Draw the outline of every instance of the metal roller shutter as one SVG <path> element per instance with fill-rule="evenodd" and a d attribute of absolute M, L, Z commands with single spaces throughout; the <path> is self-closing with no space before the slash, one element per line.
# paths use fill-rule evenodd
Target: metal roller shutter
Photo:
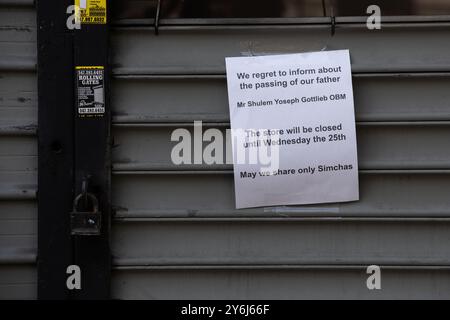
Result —
<path fill-rule="evenodd" d="M 37 81 L 35 72 L 36 58 L 36 16 L 32 1 L 15 1 L 0 2 L 0 299 L 31 299 L 36 298 L 37 292 L 36 261 L 37 241 L 37 209 L 36 200 L 37 178 L 37 140 L 36 136 L 37 120 Z"/>
<path fill-rule="evenodd" d="M 111 102 L 113 110 L 113 145 L 112 199 L 114 210 L 111 240 L 113 258 L 112 297 L 119 299 L 323 299 L 331 298 L 384 299 L 450 298 L 450 254 L 447 247 L 450 240 L 450 91 L 450 19 L 442 17 L 391 17 L 384 19 L 382 31 L 368 31 L 362 18 L 337 17 L 336 35 L 331 36 L 329 18 L 204 20 L 198 19 L 163 20 L 157 37 L 151 21 L 120 21 L 114 23 L 111 32 Z M 171 132 L 179 127 L 193 132 L 193 121 L 202 120 L 204 128 L 217 128 L 224 133 L 229 127 L 229 119 L 224 57 L 291 53 L 349 48 L 352 59 L 356 111 L 361 200 L 353 203 L 262 208 L 235 210 L 232 168 L 231 164 L 175 166 L 169 157 L 175 143 L 170 141 Z M 8 0 L 0 3 L 0 299 L 32 299 L 37 297 L 37 131 L 36 15 L 32 0 Z M 366 267 L 372 264 L 381 265 L 383 290 L 368 291 L 366 285 Z"/>
<path fill-rule="evenodd" d="M 206 25 L 198 19 L 171 25 L 167 20 L 156 37 L 151 26 L 116 25 L 112 33 L 113 72 L 112 89 L 114 147 L 112 189 L 116 213 L 112 231 L 112 248 L 114 259 L 113 298 L 172 299 L 192 298 L 237 299 L 329 298 L 449 298 L 450 255 L 448 251 L 450 207 L 448 192 L 450 185 L 450 92 L 449 22 L 436 20 L 392 19 L 378 33 L 367 30 L 364 22 L 349 18 L 339 18 L 336 33 L 332 38 L 327 20 L 306 20 L 306 24 L 284 22 L 268 26 L 263 20 L 230 25 Z M 224 57 L 235 56 L 317 51 L 324 49 L 350 49 L 352 59 L 360 166 L 361 201 L 354 203 L 235 210 L 231 165 L 174 166 L 169 158 L 174 143 L 170 141 L 171 132 L 178 127 L 192 130 L 193 120 L 203 120 L 204 126 L 226 130 L 229 126 Z M 384 290 L 374 293 L 367 291 L 365 268 L 371 264 L 382 265 Z"/>

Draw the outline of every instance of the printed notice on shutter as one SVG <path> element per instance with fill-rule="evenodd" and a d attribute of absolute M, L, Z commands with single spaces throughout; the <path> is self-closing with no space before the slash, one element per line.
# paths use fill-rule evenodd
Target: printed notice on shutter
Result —
<path fill-rule="evenodd" d="M 236 207 L 243 208 L 282 205 L 291 205 L 359 201 L 357 146 L 350 56 L 348 50 L 308 53 L 251 57 L 226 58 L 226 63 L 232 138 Z"/>
<path fill-rule="evenodd" d="M 78 117 L 86 118 L 101 117 L 105 114 L 104 89 L 104 66 L 76 66 L 76 79 L 77 111 Z"/>
<path fill-rule="evenodd" d="M 106 0 L 75 0 L 75 22 L 83 24 L 107 24 L 107 17 Z"/>

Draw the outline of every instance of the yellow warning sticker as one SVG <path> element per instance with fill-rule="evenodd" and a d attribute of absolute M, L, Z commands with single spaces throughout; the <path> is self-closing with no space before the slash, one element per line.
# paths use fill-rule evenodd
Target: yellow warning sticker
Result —
<path fill-rule="evenodd" d="M 106 24 L 107 20 L 106 0 L 75 0 L 75 17 L 77 23 L 86 24 Z"/>
<path fill-rule="evenodd" d="M 78 70 L 87 69 L 104 69 L 104 67 L 102 66 L 76 66 L 77 71 Z"/>

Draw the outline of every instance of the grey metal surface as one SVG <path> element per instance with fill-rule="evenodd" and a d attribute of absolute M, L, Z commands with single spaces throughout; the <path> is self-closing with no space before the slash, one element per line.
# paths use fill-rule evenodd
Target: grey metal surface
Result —
<path fill-rule="evenodd" d="M 16 1 L 0 2 L 0 299 L 35 299 L 37 278 L 35 267 L 37 248 L 37 209 L 36 202 L 37 180 L 37 85 L 36 76 L 34 72 L 36 59 L 36 18 L 32 1 Z"/>
<path fill-rule="evenodd" d="M 10 300 L 11 299 L 29 300 L 37 298 L 37 275 L 35 266 L 24 264 L 12 264 L 10 265 L 0 265 L 0 300 L 6 299 Z"/>
<path fill-rule="evenodd" d="M 418 173 L 409 171 L 385 172 L 372 171 L 360 175 L 360 188 L 361 200 L 357 202 L 308 206 L 279 207 L 239 210 L 235 210 L 233 177 L 231 173 L 206 172 L 202 174 L 198 172 L 155 172 L 126 172 L 113 176 L 113 197 L 119 216 L 134 218 L 145 217 L 253 217 L 257 216 L 261 217 L 322 216 L 399 217 L 450 217 L 450 198 L 447 193 L 450 188 L 450 177 L 449 173 L 427 171 Z M 147 246 L 147 243 L 140 242 L 137 246 Z"/>
<path fill-rule="evenodd" d="M 25 133 L 35 134 L 37 127 L 37 81 L 34 72 L 0 71 L 0 92 L 1 96 L 0 103 L 0 133 L 11 131 L 15 131 L 20 134 L 27 134 Z"/>
<path fill-rule="evenodd" d="M 450 122 L 406 122 L 384 123 L 376 122 L 374 123 L 362 123 L 357 126 L 358 156 L 361 169 L 450 169 Z M 115 147 L 112 152 L 116 170 L 158 170 L 171 169 L 176 170 L 181 169 L 171 161 L 171 151 L 178 141 L 171 142 L 171 133 L 178 128 L 186 128 L 191 134 L 194 145 L 194 135 L 193 128 L 177 124 L 165 127 L 151 124 L 145 125 L 135 125 L 122 125 L 115 128 Z M 208 165 L 199 166 L 192 165 L 193 170 L 212 169 Z M 210 128 L 217 128 L 217 124 L 205 123 L 204 131 Z M 220 164 L 226 163 L 226 149 L 224 145 L 222 160 Z M 219 127 L 224 138 L 226 133 L 224 128 Z M 203 142 L 203 148 L 211 143 Z M 231 169 L 232 165 L 226 166 Z"/>
<path fill-rule="evenodd" d="M 449 102 L 450 67 L 447 18 L 392 20 L 399 23 L 384 24 L 382 31 L 372 32 L 352 19 L 340 19 L 335 37 L 331 37 L 329 24 L 318 20 L 305 25 L 288 22 L 279 25 L 227 24 L 216 26 L 204 21 L 164 22 L 157 38 L 151 27 L 133 26 L 123 20 L 112 34 L 115 76 L 112 85 L 114 147 L 113 199 L 116 211 L 112 237 L 115 271 L 113 279 L 113 297 L 118 298 L 161 299 L 245 299 L 350 298 L 373 299 L 402 298 L 449 298 L 450 257 L 449 253 L 450 183 L 450 106 Z M 170 141 L 171 131 L 182 126 L 191 131 L 193 120 L 204 120 L 206 128 L 219 128 L 222 132 L 229 126 L 224 57 L 323 50 L 350 49 L 353 69 L 360 169 L 360 202 L 235 210 L 232 165 L 173 166 L 169 155 L 175 143 Z M 367 291 L 365 268 L 370 264 L 382 265 L 382 291 Z"/>
<path fill-rule="evenodd" d="M 450 70 L 448 16 L 426 22 L 389 24 L 380 32 L 371 32 L 349 20 L 339 26 L 335 37 L 331 38 L 329 26 L 320 20 L 313 25 L 247 26 L 162 26 L 157 38 L 150 27 L 122 27 L 114 30 L 112 37 L 116 78 L 113 82 L 114 134 L 117 146 L 114 152 L 113 198 L 116 211 L 112 241 L 114 257 L 113 297 L 147 299 L 180 298 L 237 299 L 355 298 L 370 299 L 405 298 L 450 298 L 450 256 L 448 252 L 450 212 L 449 94 Z M 173 167 L 168 157 L 171 149 L 170 134 L 178 123 L 187 124 L 194 120 L 203 120 L 225 129 L 229 122 L 224 73 L 224 56 L 314 51 L 324 49 L 351 49 L 354 79 L 359 148 L 361 201 L 352 203 L 234 210 L 233 181 L 230 166 Z M 35 63 L 35 16 L 31 1 L 15 0 L 0 5 L 0 298 L 36 298 L 36 170 L 37 164 L 36 129 L 37 117 Z M 382 291 L 367 291 L 365 267 L 369 264 L 382 264 Z"/>
<path fill-rule="evenodd" d="M 201 268 L 172 269 L 167 267 L 147 270 L 143 268 L 117 270 L 113 275 L 113 297 L 120 299 L 187 299 L 257 299 L 405 299 L 450 299 L 450 272 L 448 268 L 426 269 L 412 269 L 406 268 L 394 269 L 382 268 L 382 290 L 368 291 L 365 284 L 367 277 L 365 269 L 348 267 L 338 268 L 321 268 L 317 267 L 303 268 L 285 268 L 281 266 L 266 270 L 260 270 L 253 265 L 246 269 L 238 268 L 230 269 Z"/>
<path fill-rule="evenodd" d="M 36 203 L 31 200 L 6 200 L 0 202 L 0 266 L 2 262 L 14 262 L 27 261 L 36 256 L 37 244 L 37 212 Z"/>
<path fill-rule="evenodd" d="M 159 36 L 155 36 L 153 28 L 137 27 L 116 29 L 112 36 L 114 47 L 114 56 L 115 74 L 223 74 L 225 69 L 224 57 L 292 53 L 312 51 L 343 49 L 350 49 L 353 72 L 439 72 L 450 71 L 450 58 L 447 54 L 450 49 L 450 44 L 446 40 L 450 35 L 449 23 L 410 24 L 384 24 L 381 31 L 374 32 L 366 28 L 365 24 L 343 25 L 336 31 L 336 35 L 332 38 L 329 25 L 281 26 L 187 26 L 161 27 Z"/>
<path fill-rule="evenodd" d="M 12 71 L 25 70 L 31 70 L 35 69 L 36 61 L 36 15 L 32 6 L 13 6 L 9 7 L 1 4 L 0 9 L 0 70 L 8 70 Z"/>
<path fill-rule="evenodd" d="M 448 242 L 450 238 L 450 221 L 417 221 L 409 222 L 405 219 L 396 221 L 330 221 L 324 220 L 320 221 L 271 219 L 264 221 L 212 221 L 193 220 L 175 221 L 156 219 L 150 222 L 128 220 L 115 225 L 113 242 L 113 254 L 118 257 L 114 263 L 122 265 L 307 265 L 444 265 L 450 265 L 450 257 L 448 253 Z"/>
<path fill-rule="evenodd" d="M 229 122 L 228 102 L 225 75 L 209 76 L 195 75 L 187 76 L 183 75 L 175 76 L 144 76 L 133 75 L 117 77 L 112 84 L 112 99 L 114 103 L 114 122 L 160 122 L 191 121 L 195 120 Z M 409 73 L 405 74 L 371 74 L 355 75 L 353 81 L 355 100 L 356 118 L 360 121 L 450 120 L 450 93 L 448 89 L 450 85 L 450 74 Z"/>

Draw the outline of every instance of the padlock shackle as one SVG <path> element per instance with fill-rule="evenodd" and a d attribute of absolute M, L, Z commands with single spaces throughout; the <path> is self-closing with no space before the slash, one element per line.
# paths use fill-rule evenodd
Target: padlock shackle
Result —
<path fill-rule="evenodd" d="M 74 199 L 73 206 L 73 212 L 75 212 L 78 210 L 77 208 L 80 200 L 85 196 L 90 199 L 91 199 L 93 208 L 93 212 L 98 212 L 99 208 L 99 203 L 97 198 L 94 194 L 90 193 L 84 193 L 86 194 L 81 193 Z"/>

